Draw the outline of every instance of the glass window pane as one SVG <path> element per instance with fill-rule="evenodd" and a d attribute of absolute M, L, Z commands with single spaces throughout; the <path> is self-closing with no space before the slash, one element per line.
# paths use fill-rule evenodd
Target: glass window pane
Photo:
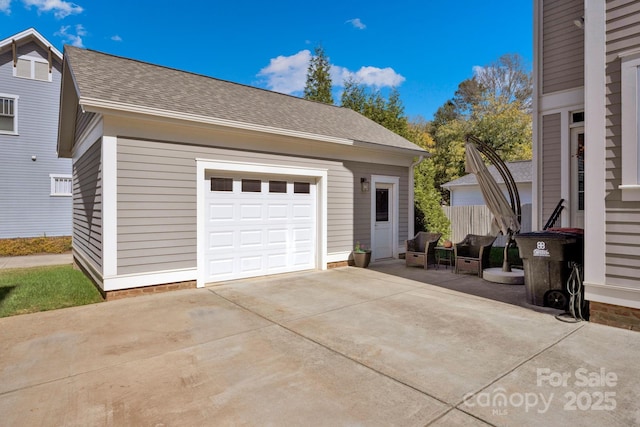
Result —
<path fill-rule="evenodd" d="M 1 116 L 0 117 L 0 131 L 8 131 L 13 132 L 14 130 L 14 122 L 13 117 Z"/>
<path fill-rule="evenodd" d="M 230 178 L 222 178 L 212 177 L 211 180 L 211 191 L 227 191 L 229 192 L 233 190 L 233 180 Z"/>
<path fill-rule="evenodd" d="M 249 179 L 242 179 L 242 192 L 261 192 L 261 180 Z"/>
<path fill-rule="evenodd" d="M 301 194 L 309 194 L 310 192 L 310 183 L 302 182 L 294 182 L 294 193 Z"/>
<path fill-rule="evenodd" d="M 384 222 L 389 221 L 389 189 L 376 189 L 376 221 L 380 222 Z"/>
<path fill-rule="evenodd" d="M 286 193 L 287 191 L 287 185 L 286 181 L 269 181 L 269 192 L 272 193 Z"/>

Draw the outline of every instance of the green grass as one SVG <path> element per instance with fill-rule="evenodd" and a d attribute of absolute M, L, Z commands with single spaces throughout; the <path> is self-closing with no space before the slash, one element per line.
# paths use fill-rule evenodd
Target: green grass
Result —
<path fill-rule="evenodd" d="M 504 254 L 504 247 L 492 247 L 490 257 L 490 267 L 502 267 Z M 517 265 L 522 266 L 523 262 L 519 255 L 519 249 L 511 247 L 508 253 L 510 265 L 515 266 Z"/>
<path fill-rule="evenodd" d="M 44 311 L 94 303 L 103 301 L 102 297 L 91 281 L 80 271 L 74 269 L 70 266 L 51 266 L 20 269 L 15 269 L 0 271 L 0 317 Z"/>

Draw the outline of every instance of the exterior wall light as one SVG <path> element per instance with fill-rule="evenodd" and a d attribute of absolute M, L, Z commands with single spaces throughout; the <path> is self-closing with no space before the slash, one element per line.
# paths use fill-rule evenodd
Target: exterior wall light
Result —
<path fill-rule="evenodd" d="M 369 192 L 369 182 L 367 178 L 363 177 L 362 177 L 360 181 L 361 183 L 361 191 L 364 192 Z"/>

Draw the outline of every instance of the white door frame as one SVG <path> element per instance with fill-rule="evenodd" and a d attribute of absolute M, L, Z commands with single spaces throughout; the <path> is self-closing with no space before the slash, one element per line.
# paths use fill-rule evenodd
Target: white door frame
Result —
<path fill-rule="evenodd" d="M 578 140 L 578 135 L 583 133 L 583 139 L 585 134 L 585 130 L 583 126 L 571 127 L 570 136 L 570 200 L 569 204 L 570 208 L 570 226 L 575 227 L 584 228 L 584 208 L 581 212 L 579 209 L 578 194 L 578 162 L 577 158 Z"/>
<path fill-rule="evenodd" d="M 375 248 L 375 229 L 376 207 L 376 183 L 391 184 L 391 193 L 390 208 L 392 223 L 392 258 L 398 258 L 399 220 L 399 184 L 400 178 L 396 176 L 372 175 L 371 178 L 371 199 L 370 203 L 371 207 L 370 217 L 371 229 L 370 227 L 371 241 L 371 248 Z"/>
<path fill-rule="evenodd" d="M 197 287 L 204 287 L 206 282 L 205 235 L 206 230 L 205 201 L 205 193 L 208 189 L 205 185 L 205 174 L 207 170 L 212 170 L 239 173 L 237 172 L 254 173 L 268 175 L 282 175 L 312 177 L 316 179 L 317 202 L 316 207 L 316 219 L 317 225 L 316 234 L 317 238 L 316 247 L 316 269 L 327 270 L 327 181 L 328 173 L 327 169 L 294 167 L 288 166 L 205 159 L 196 159 L 197 205 Z"/>

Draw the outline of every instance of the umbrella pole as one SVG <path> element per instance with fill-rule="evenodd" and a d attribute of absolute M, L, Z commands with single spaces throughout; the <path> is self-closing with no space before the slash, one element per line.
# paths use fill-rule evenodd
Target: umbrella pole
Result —
<path fill-rule="evenodd" d="M 505 272 L 512 272 L 511 267 L 508 260 L 508 250 L 511 245 L 513 238 L 512 234 L 513 233 L 509 232 L 506 244 L 505 245 L 503 257 L 503 262 L 502 271 Z"/>

